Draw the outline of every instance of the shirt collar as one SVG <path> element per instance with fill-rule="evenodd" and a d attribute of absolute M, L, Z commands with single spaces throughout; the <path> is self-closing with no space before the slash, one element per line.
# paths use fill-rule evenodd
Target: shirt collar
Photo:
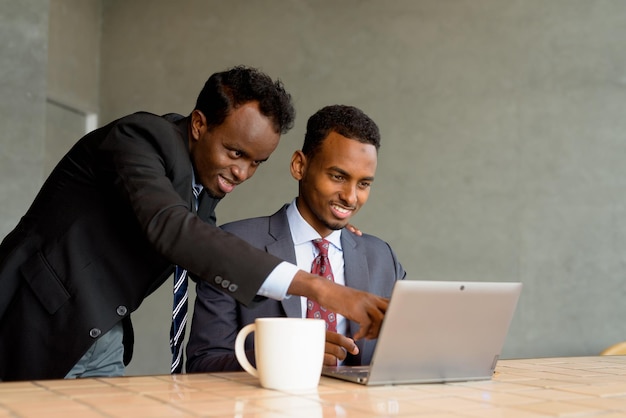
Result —
<path fill-rule="evenodd" d="M 297 208 L 295 197 L 286 209 L 289 224 L 293 241 L 295 246 L 321 238 L 319 233 L 303 218 Z M 342 230 L 334 230 L 331 234 L 324 238 L 330 242 L 335 247 L 340 250 L 342 249 L 341 242 L 341 234 Z"/>

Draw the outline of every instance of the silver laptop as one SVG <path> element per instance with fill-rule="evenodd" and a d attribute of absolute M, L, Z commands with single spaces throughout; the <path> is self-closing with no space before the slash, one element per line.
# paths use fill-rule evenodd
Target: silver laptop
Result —
<path fill-rule="evenodd" d="M 522 284 L 506 282 L 465 282 L 401 280 L 395 284 L 370 366 L 340 366 L 323 368 L 323 375 L 369 385 L 447 382 L 477 380 L 486 380 L 491 378 L 500 355 L 521 292 Z"/>

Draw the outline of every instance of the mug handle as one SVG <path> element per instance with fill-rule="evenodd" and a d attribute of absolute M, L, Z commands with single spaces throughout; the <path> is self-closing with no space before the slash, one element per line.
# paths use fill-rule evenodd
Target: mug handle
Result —
<path fill-rule="evenodd" d="M 258 378 L 258 373 L 257 369 L 252 366 L 247 357 L 245 351 L 245 340 L 248 334 L 255 331 L 255 324 L 251 323 L 242 328 L 239 332 L 236 338 L 235 345 L 235 354 L 238 361 L 244 370 L 253 376 Z"/>

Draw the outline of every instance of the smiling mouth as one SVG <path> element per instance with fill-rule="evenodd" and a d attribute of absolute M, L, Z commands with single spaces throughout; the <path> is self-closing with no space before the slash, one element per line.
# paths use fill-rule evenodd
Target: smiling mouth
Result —
<path fill-rule="evenodd" d="M 230 193 L 239 183 L 231 181 L 224 177 L 220 175 L 219 177 L 218 175 L 218 183 L 221 190 L 225 193 Z"/>
<path fill-rule="evenodd" d="M 350 216 L 354 212 L 354 208 L 346 208 L 342 206 L 340 206 L 336 204 L 331 204 L 331 209 L 335 214 L 337 217 L 341 218 L 345 218 Z"/>
<path fill-rule="evenodd" d="M 349 209 L 344 208 L 336 205 L 332 205 L 333 208 L 339 212 L 342 213 L 346 214 L 351 212 L 351 210 Z"/>

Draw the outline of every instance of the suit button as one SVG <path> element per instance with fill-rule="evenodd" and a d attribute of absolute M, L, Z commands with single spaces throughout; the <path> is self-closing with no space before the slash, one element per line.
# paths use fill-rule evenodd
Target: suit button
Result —
<path fill-rule="evenodd" d="M 227 288 L 229 287 L 230 283 L 230 281 L 225 279 L 225 280 L 222 281 L 221 286 L 226 289 Z"/>
<path fill-rule="evenodd" d="M 127 314 L 128 310 L 126 306 L 121 305 L 117 307 L 116 311 L 119 316 L 124 316 Z"/>
<path fill-rule="evenodd" d="M 216 276 L 214 279 L 215 284 L 219 284 L 218 285 L 222 283 L 223 279 L 221 276 Z"/>
<path fill-rule="evenodd" d="M 94 328 L 89 331 L 89 333 L 90 337 L 95 338 L 99 337 L 101 334 L 101 330 L 97 328 Z"/>
<path fill-rule="evenodd" d="M 228 289 L 230 292 L 234 292 L 238 289 L 238 285 L 234 284 L 231 284 L 228 288 Z"/>

